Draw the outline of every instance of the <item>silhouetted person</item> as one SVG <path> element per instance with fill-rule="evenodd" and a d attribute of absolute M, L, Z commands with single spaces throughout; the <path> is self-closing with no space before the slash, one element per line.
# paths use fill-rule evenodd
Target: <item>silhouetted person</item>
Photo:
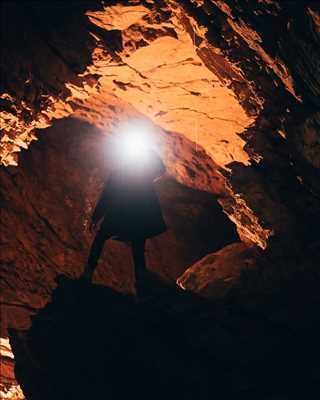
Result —
<path fill-rule="evenodd" d="M 143 273 L 146 269 L 144 252 L 146 239 L 158 235 L 167 229 L 162 214 L 158 198 L 152 183 L 166 171 L 164 165 L 158 154 L 150 149 L 146 149 L 147 153 L 141 158 L 123 160 L 114 168 L 105 184 L 92 216 L 91 226 L 95 229 L 98 223 L 103 220 L 92 244 L 86 267 L 82 276 L 91 281 L 94 270 L 96 266 L 106 240 L 110 238 L 131 243 L 135 268 L 136 288 L 141 281 Z"/>

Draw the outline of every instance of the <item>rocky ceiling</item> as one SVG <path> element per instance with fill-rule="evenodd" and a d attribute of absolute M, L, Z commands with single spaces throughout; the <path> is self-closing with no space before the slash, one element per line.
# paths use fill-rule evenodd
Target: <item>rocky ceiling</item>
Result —
<path fill-rule="evenodd" d="M 320 79 L 320 7 L 316 1 L 282 2 L 274 0 L 247 1 L 243 0 L 133 1 L 73 1 L 66 3 L 4 2 L 2 8 L 2 38 L 0 114 L 1 130 L 0 148 L 1 160 L 1 264 L 4 314 L 3 337 L 7 326 L 24 327 L 28 324 L 27 316 L 49 299 L 56 274 L 64 272 L 78 277 L 91 239 L 85 228 L 106 170 L 102 142 L 115 122 L 133 116 L 150 119 L 158 129 L 161 152 L 167 169 L 167 176 L 157 188 L 172 229 L 167 235 L 156 240 L 148 247 L 150 267 L 165 278 L 173 281 L 182 274 L 178 281 L 182 287 L 208 295 L 217 294 L 214 282 L 225 282 L 236 281 L 242 268 L 267 257 L 267 268 L 285 270 L 313 262 L 310 258 L 319 247 L 320 197 Z M 127 248 L 114 243 L 104 261 L 111 267 L 108 273 L 101 271 L 96 279 L 126 293 L 132 290 Z"/>

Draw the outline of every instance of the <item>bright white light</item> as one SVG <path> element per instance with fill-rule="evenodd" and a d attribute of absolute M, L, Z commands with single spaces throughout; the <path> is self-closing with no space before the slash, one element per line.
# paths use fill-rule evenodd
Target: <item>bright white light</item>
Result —
<path fill-rule="evenodd" d="M 142 157 L 147 154 L 147 150 L 148 148 L 143 138 L 140 136 L 133 134 L 131 134 L 124 138 L 123 139 L 123 151 L 125 155 L 131 158 L 135 158 Z"/>
<path fill-rule="evenodd" d="M 116 142 L 117 150 L 117 157 L 122 161 L 147 161 L 149 155 L 149 151 L 153 146 L 154 127 L 151 124 L 143 120 L 134 119 L 122 122 L 113 129 L 113 138 Z"/>

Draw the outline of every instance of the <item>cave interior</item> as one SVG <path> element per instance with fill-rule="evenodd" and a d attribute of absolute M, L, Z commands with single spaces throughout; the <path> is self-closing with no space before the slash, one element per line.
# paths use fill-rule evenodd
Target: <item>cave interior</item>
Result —
<path fill-rule="evenodd" d="M 320 233 L 320 7 L 317 1 L 239 0 L 127 0 L 66 2 L 4 1 L 1 7 L 2 25 L 0 112 L 1 291 L 0 394 L 3 399 L 19 400 L 94 399 L 164 399 L 259 399 L 263 400 L 312 399 L 320 397 L 319 338 L 320 275 L 319 271 Z M 80 279 L 94 235 L 88 228 L 95 204 L 112 167 L 107 144 L 113 124 L 133 118 L 152 124 L 166 173 L 154 183 L 168 230 L 146 242 L 145 257 L 150 274 L 144 283 L 146 294 L 140 298 L 136 293 L 133 261 L 129 244 L 111 239 L 105 245 L 91 286 Z"/>

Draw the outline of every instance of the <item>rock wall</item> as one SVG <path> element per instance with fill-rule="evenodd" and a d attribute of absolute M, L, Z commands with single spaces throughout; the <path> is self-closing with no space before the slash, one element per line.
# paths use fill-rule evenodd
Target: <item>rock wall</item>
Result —
<path fill-rule="evenodd" d="M 182 286 L 210 297 L 216 292 L 215 260 L 219 257 L 219 279 L 223 277 L 223 288 L 237 285 L 246 262 L 242 256 L 248 254 L 258 288 L 269 287 L 296 270 L 315 269 L 320 250 L 319 224 L 320 220 L 320 123 L 319 110 L 320 88 L 320 7 L 314 0 L 297 2 L 227 0 L 167 1 L 89 1 L 61 3 L 39 3 L 3 2 L 1 31 L 2 47 L 0 107 L 1 201 L 1 268 L 5 324 L 25 329 L 29 323 L 28 318 L 50 298 L 56 274 L 63 272 L 78 276 L 91 240 L 85 229 L 102 181 L 105 156 L 100 145 L 115 122 L 132 116 L 150 119 L 158 131 L 161 154 L 167 167 L 167 177 L 158 188 L 165 210 L 174 228 L 167 236 L 156 238 L 148 248 L 149 266 L 170 282 L 186 271 L 179 281 Z M 128 249 L 114 243 L 104 259 L 107 265 L 119 265 L 117 270 L 109 269 L 107 276 L 97 271 L 97 280 L 124 292 L 133 291 Z M 173 199 L 180 199 L 177 205 L 172 206 Z M 230 244 L 240 239 L 242 243 Z"/>
<path fill-rule="evenodd" d="M 266 165 L 284 179 L 297 180 L 294 184 L 308 191 L 319 192 L 316 182 L 318 127 L 319 9 L 314 2 L 293 3 L 282 5 L 276 1 L 263 1 L 249 5 L 244 1 L 228 2 L 217 1 L 189 2 L 113 2 L 106 6 L 99 2 L 73 3 L 65 7 L 50 5 L 20 7 L 18 3 L 5 2 L 3 34 L 6 38 L 3 68 L 2 119 L 3 135 L 1 140 L 3 164 L 16 164 L 19 148 L 28 146 L 35 137 L 34 128 L 45 128 L 53 119 L 72 115 L 108 129 L 112 121 L 125 115 L 141 113 L 167 131 L 179 133 L 193 141 L 211 157 L 227 176 L 228 199 L 221 202 L 225 210 L 236 224 L 243 240 L 254 242 L 265 249 L 269 236 L 292 230 L 293 213 L 288 202 L 276 195 L 282 188 L 270 190 L 261 170 Z M 16 32 L 11 17 L 21 22 L 23 36 Z M 239 167 L 245 171 L 239 175 Z"/>

